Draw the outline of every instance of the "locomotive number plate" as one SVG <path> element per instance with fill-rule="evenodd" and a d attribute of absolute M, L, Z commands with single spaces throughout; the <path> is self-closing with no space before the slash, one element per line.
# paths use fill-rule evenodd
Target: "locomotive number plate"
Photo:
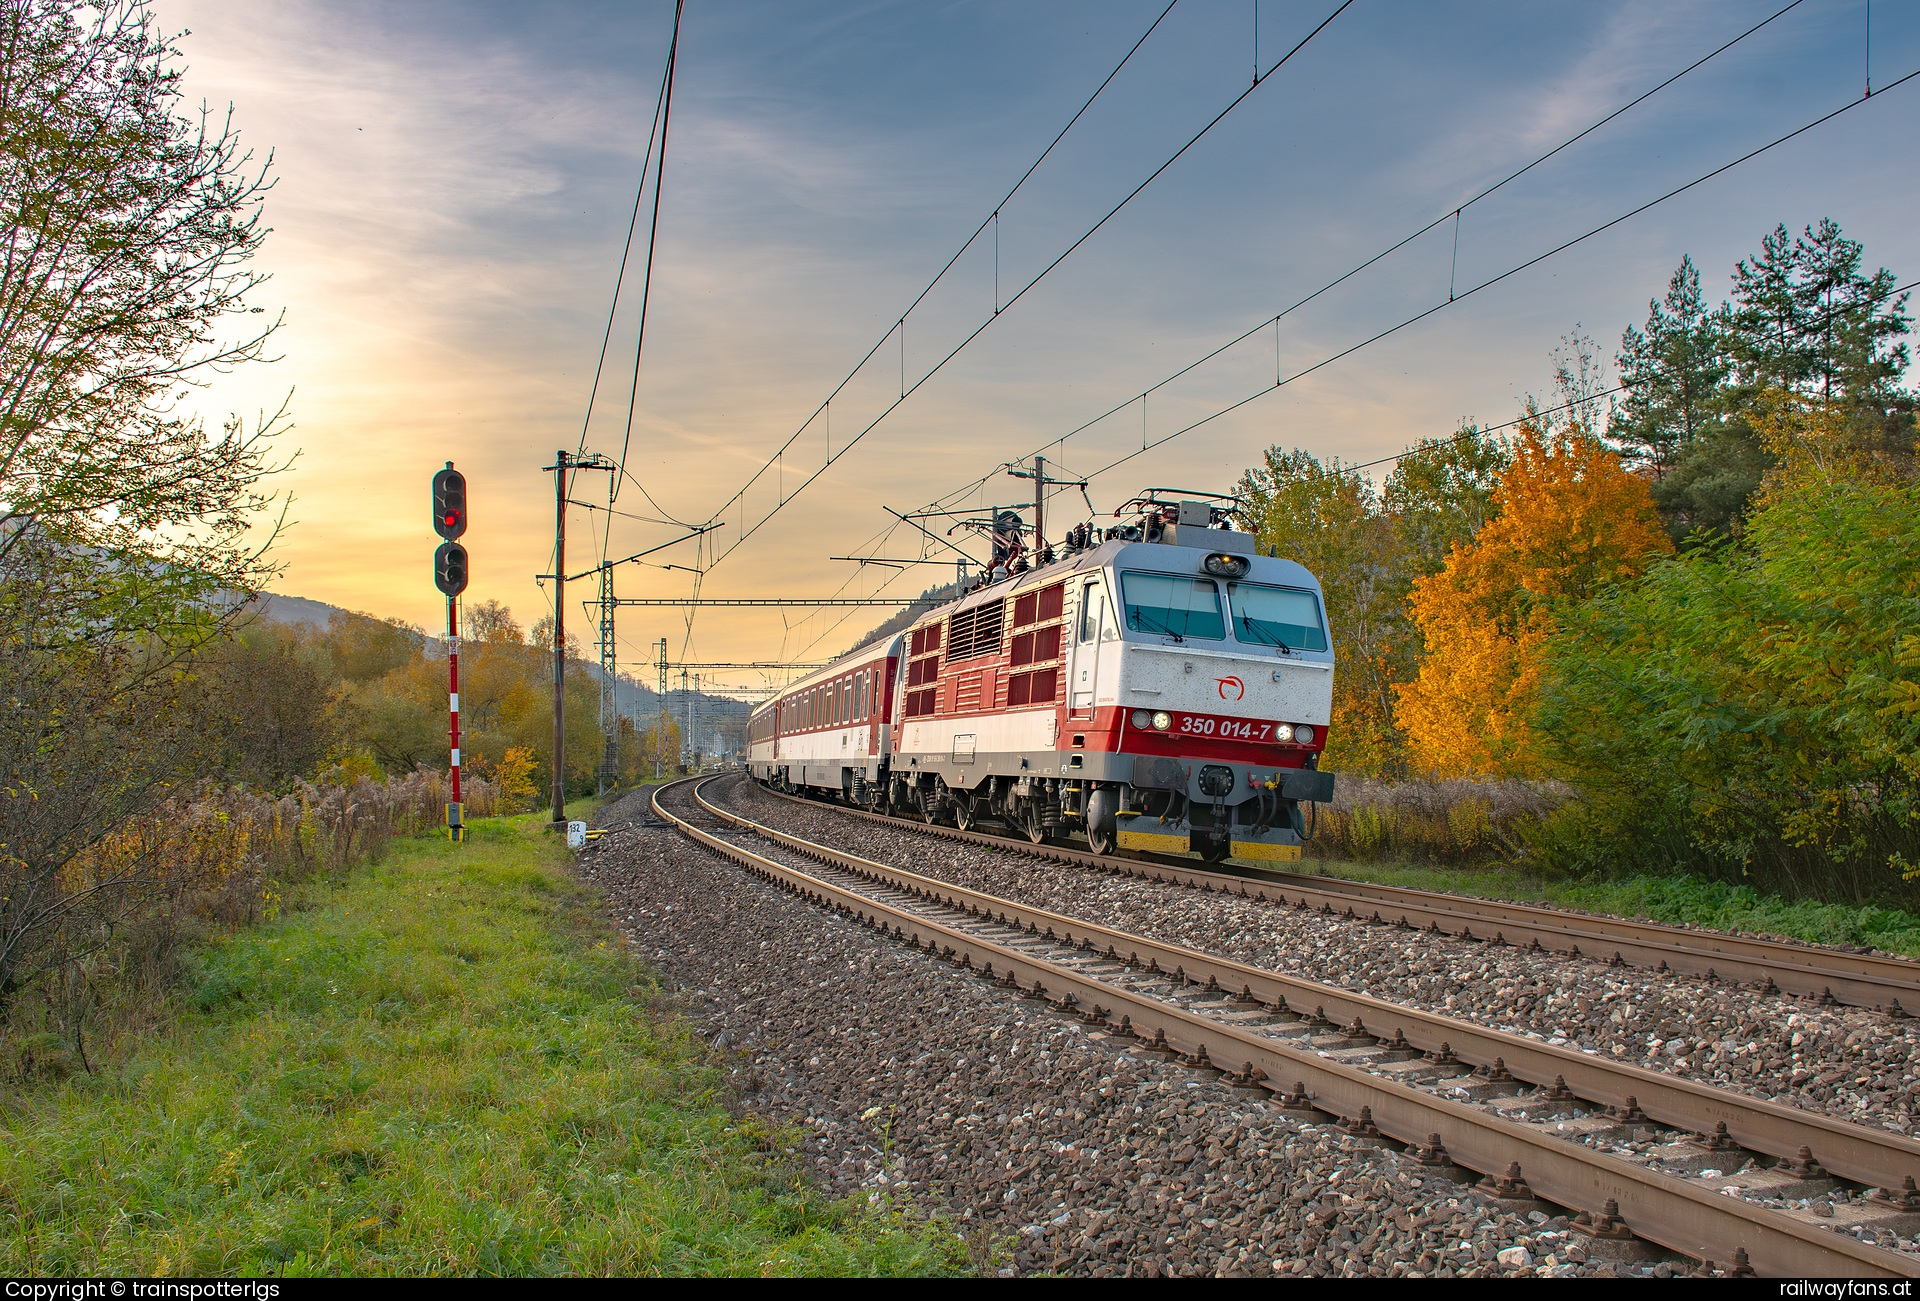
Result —
<path fill-rule="evenodd" d="M 1273 742 L 1275 723 L 1268 721 L 1184 713 L 1175 713 L 1168 734 L 1263 742 Z"/>

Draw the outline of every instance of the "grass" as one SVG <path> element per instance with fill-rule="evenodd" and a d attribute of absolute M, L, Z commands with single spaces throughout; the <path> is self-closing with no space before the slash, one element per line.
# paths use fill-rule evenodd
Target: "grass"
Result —
<path fill-rule="evenodd" d="M 397 843 L 387 859 L 275 921 L 208 947 L 177 1021 L 109 1072 L 41 1085 L 0 1101 L 0 1273 L 8 1276 L 151 1275 L 934 1274 L 966 1271 L 968 1251 L 947 1226 L 914 1218 L 909 1208 L 826 1201 L 799 1178 L 789 1159 L 795 1136 L 729 1113 L 718 1076 L 681 1020 L 658 1009 L 658 988 L 611 940 L 563 866 L 563 845 L 532 816 L 476 822 L 464 847 L 430 835 Z"/>
<path fill-rule="evenodd" d="M 1780 936 L 1823 944 L 1863 945 L 1920 959 L 1920 916 L 1900 909 L 1787 900 L 1752 888 L 1689 876 L 1637 876 L 1604 880 L 1557 880 L 1509 863 L 1466 868 L 1343 860 L 1309 860 L 1302 866 L 1326 875 L 1418 889 L 1450 892 L 1482 898 L 1542 903 L 1620 917 Z"/>

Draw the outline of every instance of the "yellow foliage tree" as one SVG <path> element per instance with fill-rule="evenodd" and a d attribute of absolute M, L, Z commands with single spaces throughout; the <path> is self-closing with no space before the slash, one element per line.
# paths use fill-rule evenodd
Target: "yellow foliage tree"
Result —
<path fill-rule="evenodd" d="M 1545 432 L 1531 423 L 1521 426 L 1495 493 L 1496 517 L 1466 546 L 1455 545 L 1441 571 L 1415 581 L 1409 607 L 1427 648 L 1417 679 L 1397 686 L 1398 714 L 1416 767 L 1442 775 L 1525 776 L 1537 771 L 1538 751 L 1529 721 L 1540 670 L 1540 646 L 1553 629 L 1553 607 L 1558 601 L 1584 599 L 1608 584 L 1639 574 L 1653 555 L 1673 551 L 1645 482 L 1627 471 L 1616 455 L 1580 426 Z"/>
<path fill-rule="evenodd" d="M 537 767 L 537 760 L 532 750 L 522 746 L 509 746 L 489 775 L 496 787 L 501 813 L 516 814 L 528 809 L 537 792 L 531 778 Z"/>

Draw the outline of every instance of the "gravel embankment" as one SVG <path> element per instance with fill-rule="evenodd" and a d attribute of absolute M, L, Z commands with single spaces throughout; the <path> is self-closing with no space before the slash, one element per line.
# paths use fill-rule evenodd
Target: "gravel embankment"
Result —
<path fill-rule="evenodd" d="M 1048 863 L 1018 852 L 938 839 L 779 798 L 743 779 L 708 789 L 729 807 L 778 829 L 972 888 L 1266 968 L 1598 1053 L 1762 1098 L 1901 1133 L 1915 1133 L 1920 1100 L 1920 1019 L 1895 1020 L 1867 1009 L 1828 1007 L 1731 984 L 1653 972 L 1348 922 L 1266 903 Z"/>
<path fill-rule="evenodd" d="M 783 893 L 649 820 L 640 794 L 612 810 L 605 824 L 620 828 L 583 854 L 579 866 L 635 949 L 681 988 L 705 1034 L 728 1059 L 747 1107 L 807 1131 L 802 1150 L 823 1184 L 836 1192 L 902 1195 L 950 1214 L 965 1233 L 1011 1242 L 1004 1272 L 1091 1275 L 1422 1275 L 1611 1273 L 1613 1266 L 1585 1258 L 1563 1219 L 1491 1208 L 1457 1185 L 1323 1125 L 1299 1125 L 1258 1099 L 1118 1042 Z"/>

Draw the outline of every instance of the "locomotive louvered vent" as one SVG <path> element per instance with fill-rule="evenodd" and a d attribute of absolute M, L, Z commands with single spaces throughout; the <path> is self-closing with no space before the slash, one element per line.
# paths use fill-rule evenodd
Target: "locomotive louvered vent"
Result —
<path fill-rule="evenodd" d="M 1021 596 L 1015 599 L 1014 620 L 1015 634 L 1012 640 L 1009 663 L 1014 672 L 1008 682 L 1006 702 L 1009 707 L 1052 703 L 1057 697 L 1065 628 L 1063 620 L 1064 584 L 1057 584 Z"/>
<path fill-rule="evenodd" d="M 905 717 L 910 718 L 923 717 L 935 713 L 937 708 L 939 656 L 942 624 L 934 623 L 914 630 L 909 640 Z"/>
<path fill-rule="evenodd" d="M 1005 601 L 1001 600 L 987 603 L 956 613 L 951 617 L 946 659 L 950 663 L 996 654 L 1000 650 L 1004 619 Z"/>

